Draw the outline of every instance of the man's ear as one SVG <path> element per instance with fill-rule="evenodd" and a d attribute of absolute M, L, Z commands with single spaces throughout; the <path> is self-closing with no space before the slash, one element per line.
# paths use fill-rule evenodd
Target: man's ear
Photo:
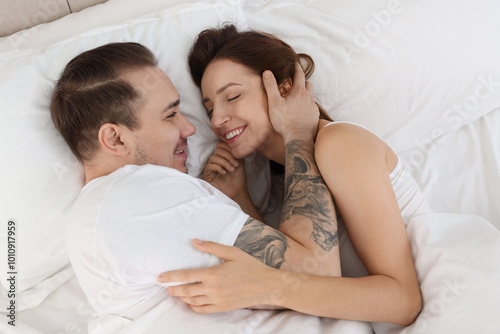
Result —
<path fill-rule="evenodd" d="M 285 98 L 290 92 L 292 88 L 292 82 L 291 78 L 287 78 L 279 85 L 279 89 L 281 97 Z"/>
<path fill-rule="evenodd" d="M 128 153 L 130 149 L 122 137 L 123 135 L 123 127 L 119 125 L 110 123 L 106 123 L 101 126 L 98 136 L 100 144 L 103 149 L 107 152 L 114 155 L 120 156 L 124 156 Z"/>

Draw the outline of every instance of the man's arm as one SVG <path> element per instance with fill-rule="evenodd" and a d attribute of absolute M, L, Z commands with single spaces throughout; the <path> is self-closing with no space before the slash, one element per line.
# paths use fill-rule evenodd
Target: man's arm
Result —
<path fill-rule="evenodd" d="M 335 208 L 331 194 L 318 169 L 314 157 L 314 139 L 317 132 L 319 117 L 319 111 L 314 99 L 311 85 L 305 81 L 305 77 L 301 67 L 296 63 L 292 90 L 283 98 L 277 87 L 277 83 L 272 73 L 266 71 L 263 75 L 263 82 L 268 96 L 269 106 L 269 116 L 274 128 L 282 137 L 285 148 L 285 184 L 284 191 L 285 195 L 279 228 L 282 233 L 302 246 L 308 262 L 313 260 L 315 264 L 315 270 L 310 265 L 308 270 L 302 258 L 298 263 L 295 259 L 288 263 L 284 262 L 283 269 L 294 271 L 336 276 L 340 276 L 340 260 L 338 246 L 337 224 Z"/>
<path fill-rule="evenodd" d="M 241 230 L 234 245 L 269 266 L 302 273 L 309 273 L 325 275 L 340 276 L 340 265 L 338 251 L 338 244 L 337 225 L 334 206 L 330 193 L 319 173 L 306 142 L 296 139 L 286 146 L 288 151 L 286 159 L 285 186 L 285 198 L 280 222 L 279 231 L 274 229 L 250 217 Z"/>
<path fill-rule="evenodd" d="M 314 148 L 312 143 L 299 139 L 295 139 L 286 144 L 285 171 L 285 199 L 280 222 L 280 231 L 288 235 L 288 230 L 293 230 L 294 225 L 303 224 L 307 226 L 307 223 L 300 221 L 307 218 L 310 222 L 308 227 L 311 231 L 308 239 L 301 235 L 297 236 L 298 241 L 305 245 L 310 245 L 311 240 L 324 251 L 329 252 L 333 247 L 338 246 L 337 224 L 335 210 L 332 197 L 329 190 L 320 174 L 313 157 L 312 151 Z"/>
<path fill-rule="evenodd" d="M 287 250 L 289 242 L 288 242 L 287 237 L 278 231 L 251 217 L 249 217 L 242 228 L 234 244 L 237 247 L 256 258 L 260 261 L 269 266 L 279 269 L 285 260 L 285 253 Z"/>

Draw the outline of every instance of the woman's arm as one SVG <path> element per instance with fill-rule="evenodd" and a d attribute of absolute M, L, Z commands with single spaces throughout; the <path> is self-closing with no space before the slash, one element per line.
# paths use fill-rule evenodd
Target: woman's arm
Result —
<path fill-rule="evenodd" d="M 314 315 L 354 320 L 386 322 L 408 325 L 414 321 L 421 308 L 421 296 L 405 228 L 397 206 L 383 158 L 378 161 L 371 159 L 370 144 L 358 152 L 354 149 L 349 151 L 346 159 L 334 162 L 329 159 L 318 159 L 319 168 L 337 168 L 338 176 L 323 173 L 324 177 L 331 189 L 356 251 L 367 268 L 371 276 L 359 278 L 304 276 L 290 273 L 288 278 L 296 284 L 279 284 L 282 273 L 266 269 L 265 273 L 261 273 L 262 281 L 269 284 L 265 290 L 269 293 L 279 294 L 283 297 L 278 300 L 277 305 Z M 346 156 L 334 150 L 332 157 Z M 341 143 L 349 146 L 348 142 Z"/>
<path fill-rule="evenodd" d="M 332 124 L 322 130 L 317 136 L 315 155 L 318 166 L 334 198 L 355 249 L 371 276 L 365 278 L 333 280 L 332 286 L 324 285 L 325 293 L 341 297 L 342 307 L 337 310 L 332 304 L 330 314 L 339 314 L 341 318 L 410 324 L 419 312 L 421 305 L 421 296 L 405 227 L 389 176 L 397 161 L 397 157 L 387 145 L 372 133 L 358 126 L 347 124 Z M 307 289 L 311 296 L 319 296 L 318 291 L 311 289 Z M 326 315 L 320 306 L 316 305 L 318 315 Z M 343 291 L 347 291 L 358 298 L 351 298 Z M 321 282 L 325 278 L 314 278 L 313 282 Z M 303 311 L 309 313 L 308 306 L 303 305 Z"/>
<path fill-rule="evenodd" d="M 366 321 L 386 322 L 408 325 L 414 321 L 421 308 L 421 296 L 405 229 L 389 177 L 388 167 L 391 157 L 386 155 L 386 147 L 364 130 L 338 124 L 322 130 L 318 136 L 316 154 L 319 168 L 325 170 L 324 177 L 335 197 L 356 250 L 371 276 L 359 278 L 331 277 L 301 274 L 267 267 L 235 248 L 206 242 L 196 248 L 222 257 L 226 260 L 224 264 L 197 272 L 184 271 L 172 273 L 168 280 L 175 280 L 178 275 L 187 275 L 189 279 L 207 282 L 204 289 L 196 292 L 204 295 L 210 303 L 200 303 L 190 299 L 191 294 L 182 287 L 169 288 L 169 294 L 180 296 L 198 313 L 208 313 L 250 306 L 256 301 L 292 309 L 301 312 L 321 316 Z"/>

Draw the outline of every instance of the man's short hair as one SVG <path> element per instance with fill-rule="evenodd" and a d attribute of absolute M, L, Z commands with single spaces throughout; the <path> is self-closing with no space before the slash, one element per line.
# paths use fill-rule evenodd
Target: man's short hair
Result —
<path fill-rule="evenodd" d="M 106 123 L 124 125 L 132 130 L 140 128 L 140 123 L 136 111 L 143 101 L 140 93 L 128 82 L 121 78 L 125 71 L 144 67 L 157 66 L 157 59 L 149 49 L 137 43 L 110 43 L 85 52 L 77 56 L 68 63 L 56 85 L 51 101 L 51 116 L 55 126 L 61 134 L 74 154 L 81 162 L 90 161 L 99 147 L 98 135 L 100 127 Z"/>

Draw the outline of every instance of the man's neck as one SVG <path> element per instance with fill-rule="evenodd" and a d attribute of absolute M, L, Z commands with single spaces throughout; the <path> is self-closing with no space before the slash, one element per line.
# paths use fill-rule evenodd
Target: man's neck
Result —
<path fill-rule="evenodd" d="M 84 165 L 85 179 L 85 184 L 87 184 L 91 181 L 99 177 L 107 175 L 107 174 L 102 173 L 98 173 L 94 168 L 89 168 L 85 166 Z"/>

